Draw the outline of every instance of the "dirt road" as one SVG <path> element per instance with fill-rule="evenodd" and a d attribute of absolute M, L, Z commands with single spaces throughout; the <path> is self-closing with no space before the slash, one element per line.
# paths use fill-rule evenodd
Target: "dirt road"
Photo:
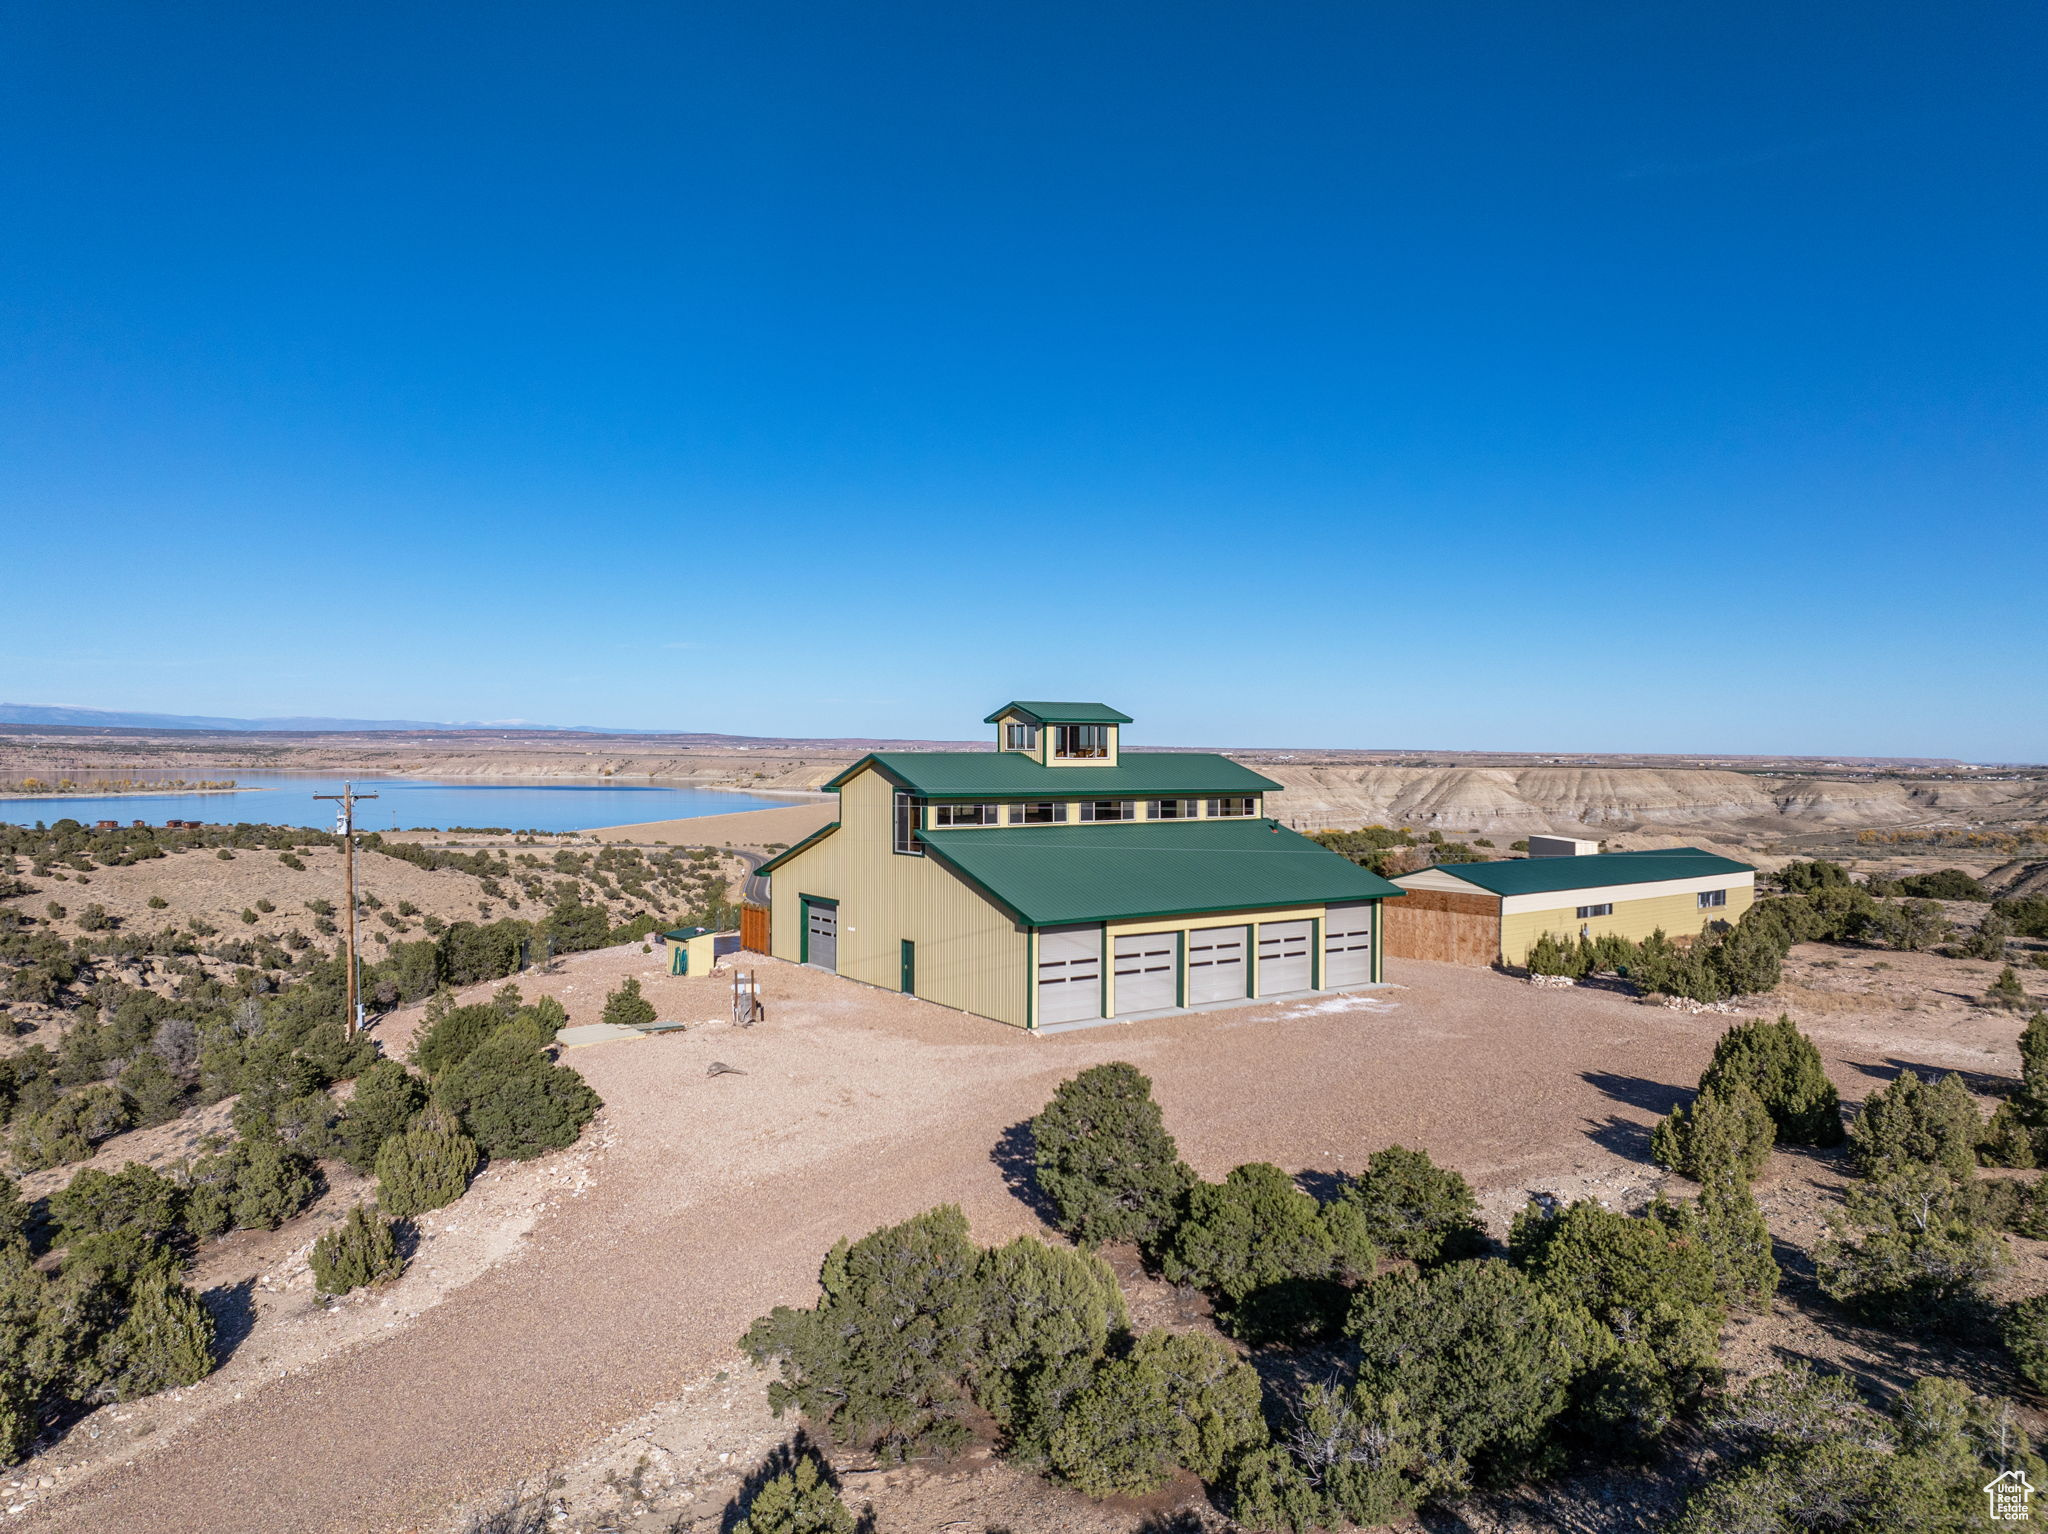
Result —
<path fill-rule="evenodd" d="M 596 1155 L 590 1195 L 547 1210 L 522 1255 L 487 1273 L 388 1338 L 252 1392 L 191 1426 L 161 1451 L 39 1504 L 7 1526 L 104 1534 L 263 1534 L 443 1529 L 456 1504 L 544 1470 L 730 1360 L 745 1324 L 778 1302 L 808 1303 L 827 1246 L 944 1201 L 959 1201 L 985 1241 L 1036 1228 L 1034 1212 L 1008 1187 L 996 1149 L 1067 1074 L 1102 1061 L 1127 1058 L 1149 1073 L 1185 1156 L 1209 1177 L 1251 1158 L 1319 1169 L 1356 1168 L 1370 1150 L 1394 1141 L 1425 1148 L 1487 1190 L 1496 1213 L 1536 1186 L 1577 1192 L 1642 1178 L 1647 1125 L 1695 1078 L 1727 1018 L 1689 1016 L 1586 990 L 1540 991 L 1485 971 L 1406 962 L 1391 976 L 1406 987 L 1368 998 L 1328 998 L 1039 1038 L 824 975 L 764 961 L 769 1023 L 746 1033 L 720 1022 L 721 981 L 665 978 L 637 948 L 591 955 L 526 989 L 567 994 L 575 1021 L 587 1020 L 616 976 L 639 973 L 662 1015 L 708 1023 L 679 1037 L 594 1047 L 571 1056 L 605 1097 L 610 1146 Z M 1983 1069 L 1992 1062 L 1978 1039 L 1861 1036 L 1848 1018 L 1817 1034 L 1847 1098 L 1860 1099 L 1876 1082 L 1862 1064 L 1901 1047 Z M 708 1077 L 713 1058 L 745 1072 Z"/>

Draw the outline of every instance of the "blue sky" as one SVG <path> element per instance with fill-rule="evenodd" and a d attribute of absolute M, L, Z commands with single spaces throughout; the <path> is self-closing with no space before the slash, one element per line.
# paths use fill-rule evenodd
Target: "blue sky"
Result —
<path fill-rule="evenodd" d="M 961 735 L 1006 697 L 1102 697 L 1139 717 L 1132 743 L 1867 753 L 2048 761 L 2044 649 L 2043 13 L 2035 4 L 988 4 L 83 4 L 8 8 L 0 60 L 0 558 L 11 615 L 0 633 L 0 697 L 197 713 L 496 719 L 789 734 Z"/>

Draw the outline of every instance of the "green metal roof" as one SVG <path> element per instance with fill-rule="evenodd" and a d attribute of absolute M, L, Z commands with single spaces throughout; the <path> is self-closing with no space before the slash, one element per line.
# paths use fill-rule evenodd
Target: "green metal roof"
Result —
<path fill-rule="evenodd" d="M 1200 753 L 1121 753 L 1116 766 L 1046 766 L 1019 752 L 880 752 L 864 757 L 825 786 L 836 789 L 872 765 L 908 791 L 930 798 L 1098 798 L 1219 794 L 1258 794 L 1282 786 L 1220 755 Z"/>
<path fill-rule="evenodd" d="M 1120 724 L 1133 722 L 1130 717 L 1103 704 L 1091 702 L 1050 702 L 1012 701 L 985 718 L 984 723 L 995 723 L 1005 714 L 1014 712 L 1022 714 L 1042 724 Z"/>
<path fill-rule="evenodd" d="M 1114 823 L 1003 829 L 952 829 L 919 833 L 930 853 L 1030 926 L 1200 914 L 1400 896 L 1405 891 L 1270 819 Z"/>
<path fill-rule="evenodd" d="M 686 941 L 713 931 L 714 929 L 698 926 L 666 930 L 660 934 L 664 939 L 672 941 Z"/>
<path fill-rule="evenodd" d="M 1755 872 L 1752 866 L 1690 847 L 1558 857 L 1434 865 L 1437 869 L 1500 896 L 1533 894 L 1645 882 L 1692 879 L 1714 875 Z"/>

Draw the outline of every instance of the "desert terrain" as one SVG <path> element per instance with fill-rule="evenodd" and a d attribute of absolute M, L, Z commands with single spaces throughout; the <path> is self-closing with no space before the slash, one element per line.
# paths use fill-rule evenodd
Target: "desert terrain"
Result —
<path fill-rule="evenodd" d="M 1283 784 L 1269 811 L 1303 828 L 1348 829 L 1375 823 L 1491 835 L 1541 833 L 1711 837 L 1762 852 L 1804 853 L 1854 842 L 1859 835 L 1933 836 L 1966 844 L 1973 835 L 1988 845 L 2048 824 L 2048 767 L 1992 767 L 1919 760 L 1617 756 L 1255 748 L 1217 748 Z M 987 741 L 783 740 L 700 735 L 608 736 L 566 732 L 455 731 L 340 734 L 252 733 L 0 725 L 0 778 L 232 778 L 236 770 L 383 773 L 452 779 L 588 779 L 775 792 L 813 792 L 869 750 L 982 749 Z M 1133 735 L 1132 749 L 1164 748 Z"/>
<path fill-rule="evenodd" d="M 222 1244 L 199 1278 L 246 1316 L 224 1369 L 193 1388 L 95 1413 L 4 1484 L 12 1526 L 51 1531 L 456 1531 L 525 1487 L 550 1487 L 567 1530 L 716 1530 L 745 1472 L 794 1426 L 766 1415 L 763 1378 L 736 1354 L 739 1332 L 775 1303 L 808 1303 L 827 1247 L 942 1202 L 959 1202 L 983 1242 L 1047 1231 L 1018 1159 L 1018 1127 L 1077 1069 L 1121 1058 L 1148 1072 L 1184 1155 L 1206 1177 L 1263 1158 L 1311 1176 L 1351 1169 L 1389 1142 L 1424 1148 L 1474 1182 L 1495 1236 L 1533 1191 L 1636 1207 L 1665 1181 L 1646 1156 L 1649 1126 L 1689 1092 L 1728 1016 L 1658 1007 L 1600 987 L 1540 988 L 1489 970 L 1394 962 L 1391 989 L 1038 1037 L 753 955 L 769 998 L 766 1022 L 741 1031 L 727 1020 L 725 977 L 672 978 L 638 944 L 568 957 L 519 981 L 525 993 L 559 996 L 574 1022 L 593 1021 L 607 991 L 631 975 L 683 1034 L 583 1048 L 569 1055 L 607 1104 L 576 1148 L 492 1174 L 425 1233 L 425 1256 L 390 1290 L 323 1305 L 309 1293 L 303 1250 L 348 1194 L 344 1187 L 282 1230 Z M 1808 946 L 1795 950 L 1782 990 L 1740 1010 L 1799 1019 L 1852 1105 L 1906 1067 L 1957 1072 L 1987 1095 L 2017 1074 L 2016 1016 L 1977 1005 L 1986 964 Z M 1191 1486 L 1143 1508 L 1086 1502 L 983 1456 L 943 1466 L 841 1466 L 850 1499 L 873 1504 L 883 1529 L 1008 1528 L 1019 1534 L 1122 1534 L 1161 1514 L 1212 1520 Z M 1732 1324 L 1724 1349 L 1738 1372 L 1808 1355 L 1896 1381 L 1926 1363 L 1914 1343 L 1846 1323 L 1794 1264 L 1771 1312 Z M 1451 1527 L 1654 1529 L 1683 1488 L 1649 1476 L 1615 1507 L 1613 1484 L 1560 1482 L 1532 1502 L 1474 1502 Z M 1757 1191 L 1785 1250 L 1809 1248 L 1844 1179 L 1838 1152 L 1778 1152 Z M 1140 1317 L 1172 1325 L 1201 1303 L 1142 1277 L 1128 1252 L 1116 1264 Z M 2024 1393 L 1997 1357 L 1965 1350 L 1942 1361 L 1983 1389 Z M 2048 1248 L 2020 1240 L 2002 1296 L 2048 1288 Z M 174 1152 L 151 1130 L 102 1147 L 98 1165 Z M 378 1025 L 384 1048 L 401 1053 L 420 1013 L 412 1008 Z"/>

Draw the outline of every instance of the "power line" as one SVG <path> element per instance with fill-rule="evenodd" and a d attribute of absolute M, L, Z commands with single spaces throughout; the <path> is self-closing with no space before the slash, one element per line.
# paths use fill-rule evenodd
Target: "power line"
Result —
<path fill-rule="evenodd" d="M 356 794 L 351 782 L 344 781 L 343 793 L 336 795 L 314 795 L 315 800 L 337 801 L 341 807 L 337 829 L 344 839 L 346 896 L 346 942 L 347 948 L 345 1036 L 352 1038 L 362 1025 L 362 1010 L 358 994 L 357 915 L 354 845 L 354 806 L 362 800 L 379 798 L 376 793 Z"/>

